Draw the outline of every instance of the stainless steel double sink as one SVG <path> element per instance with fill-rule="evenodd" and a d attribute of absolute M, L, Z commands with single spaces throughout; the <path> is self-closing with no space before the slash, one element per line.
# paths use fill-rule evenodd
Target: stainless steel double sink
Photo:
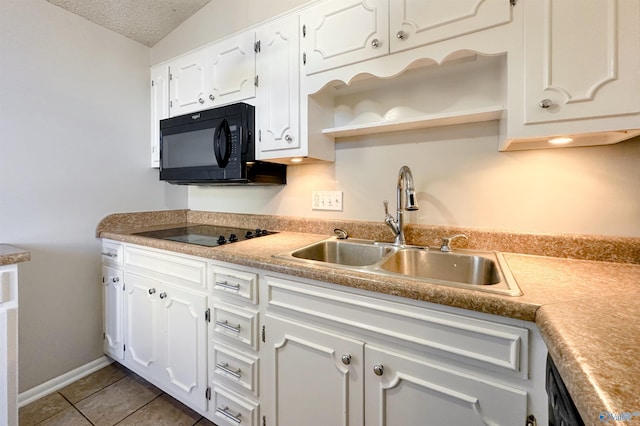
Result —
<path fill-rule="evenodd" d="M 285 253 L 274 256 L 278 258 L 368 273 L 409 279 L 427 283 L 458 287 L 513 296 L 518 296 L 522 294 L 510 271 L 502 254 L 498 252 L 459 250 L 452 252 L 442 252 L 437 248 L 405 246 L 399 247 L 384 243 L 378 243 L 368 240 L 331 238 Z"/>

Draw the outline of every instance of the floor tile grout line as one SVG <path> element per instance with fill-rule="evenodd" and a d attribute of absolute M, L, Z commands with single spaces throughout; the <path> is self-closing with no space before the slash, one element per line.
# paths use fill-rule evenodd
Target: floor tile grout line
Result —
<path fill-rule="evenodd" d="M 74 409 L 76 411 L 84 418 L 93 426 L 95 426 L 95 425 L 81 410 L 64 395 L 63 394 L 59 392 L 60 394 Z"/>
<path fill-rule="evenodd" d="M 114 426 L 119 424 L 145 407 L 165 394 L 166 393 L 162 392 L 161 393 L 131 413 L 126 416 L 122 419 L 115 423 Z"/>

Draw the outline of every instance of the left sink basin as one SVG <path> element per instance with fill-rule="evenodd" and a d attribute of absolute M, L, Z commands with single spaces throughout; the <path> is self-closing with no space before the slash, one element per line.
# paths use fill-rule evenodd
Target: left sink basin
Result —
<path fill-rule="evenodd" d="M 347 241 L 343 240 L 325 240 L 290 252 L 291 257 L 298 259 L 329 263 L 338 265 L 358 267 L 372 265 L 378 262 L 386 256 L 394 251 L 392 248 L 373 244 L 373 242 L 365 240 L 353 240 L 351 239 Z"/>

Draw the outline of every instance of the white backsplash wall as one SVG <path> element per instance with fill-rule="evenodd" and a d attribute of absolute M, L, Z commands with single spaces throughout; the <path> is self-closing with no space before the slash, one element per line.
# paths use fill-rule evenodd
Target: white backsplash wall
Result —
<path fill-rule="evenodd" d="M 331 164 L 317 164 L 289 166 L 287 187 L 189 187 L 189 209 L 197 210 L 375 221 L 383 221 L 382 199 L 389 200 L 391 213 L 395 212 L 397 172 L 402 165 L 408 165 L 412 170 L 420 207 L 419 211 L 406 214 L 409 223 L 464 226 L 536 233 L 574 233 L 640 237 L 640 192 L 636 189 L 640 181 L 640 138 L 614 145 L 584 148 L 568 148 L 502 153 L 497 151 L 498 122 L 488 122 L 346 139 L 336 144 L 336 162 Z M 343 212 L 311 210 L 311 194 L 313 190 L 343 190 Z"/>

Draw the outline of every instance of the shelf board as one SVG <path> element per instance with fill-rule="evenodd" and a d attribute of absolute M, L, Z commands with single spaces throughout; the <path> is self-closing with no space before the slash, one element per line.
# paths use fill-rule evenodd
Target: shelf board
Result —
<path fill-rule="evenodd" d="M 335 138 L 392 132 L 415 129 L 437 127 L 459 124 L 499 120 L 502 116 L 503 110 L 503 106 L 493 106 L 485 108 L 437 114 L 431 114 L 392 120 L 383 120 L 375 122 L 350 125 L 323 129 L 321 133 L 332 136 Z"/>

